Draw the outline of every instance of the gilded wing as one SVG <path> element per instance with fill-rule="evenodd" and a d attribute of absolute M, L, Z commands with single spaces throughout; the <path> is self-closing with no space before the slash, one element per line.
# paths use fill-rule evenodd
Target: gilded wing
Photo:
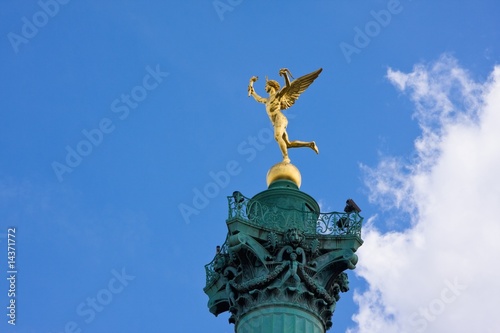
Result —
<path fill-rule="evenodd" d="M 311 85 L 314 80 L 318 77 L 322 70 L 321 68 L 313 72 L 298 78 L 290 83 L 290 85 L 283 87 L 278 94 L 277 98 L 280 98 L 281 110 L 287 109 L 293 105 L 300 95 L 302 93 Z"/>

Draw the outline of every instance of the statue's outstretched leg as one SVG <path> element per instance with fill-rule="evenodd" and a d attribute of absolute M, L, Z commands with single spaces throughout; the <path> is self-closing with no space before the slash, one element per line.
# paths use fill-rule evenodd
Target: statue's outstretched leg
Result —
<path fill-rule="evenodd" d="M 319 154 L 319 150 L 317 146 L 314 141 L 309 142 L 305 142 L 296 140 L 295 141 L 289 142 L 287 145 L 288 148 L 295 148 L 304 147 L 308 147 L 315 151 L 318 155 Z"/>
<path fill-rule="evenodd" d="M 288 156 L 288 148 L 293 148 L 308 147 L 315 151 L 319 155 L 319 150 L 317 146 L 314 141 L 308 142 L 299 141 L 297 140 L 293 141 L 289 141 L 288 136 L 286 130 L 283 130 L 283 132 L 281 135 L 275 131 L 275 138 L 278 143 L 283 155 L 283 162 L 290 163 L 290 160 Z"/>

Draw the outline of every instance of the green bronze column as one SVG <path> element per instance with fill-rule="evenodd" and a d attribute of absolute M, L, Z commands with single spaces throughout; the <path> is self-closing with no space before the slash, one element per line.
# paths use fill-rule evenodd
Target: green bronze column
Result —
<path fill-rule="evenodd" d="M 311 196 L 299 190 L 301 179 L 298 169 L 288 162 L 280 162 L 267 173 L 268 189 L 248 199 L 236 190 L 229 198 L 229 215 L 227 221 L 228 232 L 225 243 L 219 248 L 212 262 L 206 265 L 207 283 L 204 289 L 209 298 L 208 307 L 215 316 L 228 310 L 231 314 L 229 322 L 235 324 L 236 333 L 324 333 L 333 325 L 331 320 L 340 292 L 348 291 L 348 279 L 345 269 L 354 269 L 358 259 L 355 252 L 362 244 L 361 235 L 362 218 L 357 207 L 346 207 L 343 212 L 320 213 L 318 204 Z"/>
<path fill-rule="evenodd" d="M 251 311 L 240 319 L 235 330 L 239 333 L 283 332 L 320 333 L 325 332 L 324 326 L 320 318 L 315 314 L 311 312 L 305 311 L 301 308 L 290 305 L 276 305 L 264 306 Z"/>

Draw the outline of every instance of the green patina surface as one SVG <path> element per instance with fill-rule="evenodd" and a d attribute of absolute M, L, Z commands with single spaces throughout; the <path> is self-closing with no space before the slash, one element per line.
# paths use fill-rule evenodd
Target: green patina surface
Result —
<path fill-rule="evenodd" d="M 299 190 L 293 182 L 280 180 L 271 184 L 268 189 L 250 199 L 237 192 L 228 198 L 229 209 L 227 222 L 228 230 L 226 240 L 212 262 L 205 266 L 207 281 L 204 290 L 209 297 L 208 308 L 215 316 L 228 310 L 231 314 L 230 322 L 235 324 L 237 333 L 270 332 L 298 332 L 317 333 L 324 332 L 333 325 L 331 320 L 340 292 L 348 291 L 348 281 L 345 269 L 354 269 L 357 262 L 356 250 L 362 245 L 361 234 L 362 217 L 356 212 L 347 213 L 343 212 L 320 213 L 318 204 L 311 196 Z"/>

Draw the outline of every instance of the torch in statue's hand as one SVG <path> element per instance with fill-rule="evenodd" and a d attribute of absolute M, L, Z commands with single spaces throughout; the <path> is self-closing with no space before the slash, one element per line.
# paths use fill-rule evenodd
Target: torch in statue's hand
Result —
<path fill-rule="evenodd" d="M 254 90 L 253 85 L 254 82 L 258 80 L 258 77 L 254 76 L 250 79 L 250 81 L 248 87 L 248 97 L 250 97 Z"/>

